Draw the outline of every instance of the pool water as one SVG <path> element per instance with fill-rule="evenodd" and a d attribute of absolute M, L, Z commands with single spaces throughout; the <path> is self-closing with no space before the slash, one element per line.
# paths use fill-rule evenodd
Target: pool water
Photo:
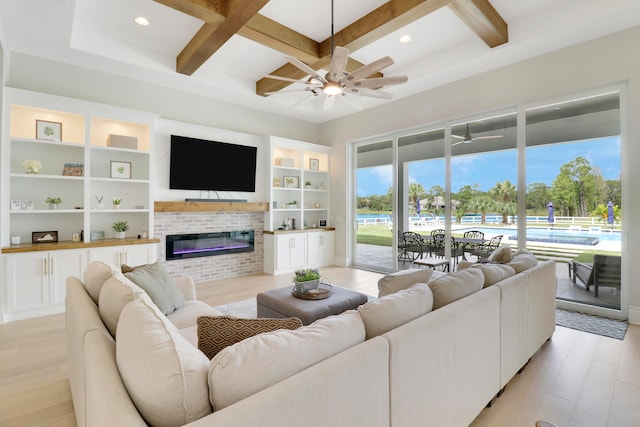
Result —
<path fill-rule="evenodd" d="M 598 244 L 601 240 L 614 241 L 620 241 L 621 233 L 614 231 L 603 231 L 597 232 L 585 230 L 581 231 L 558 228 L 541 228 L 531 227 L 527 229 L 527 241 L 588 245 L 592 246 Z M 517 240 L 517 230 L 512 228 L 473 227 L 462 229 L 456 229 L 455 232 L 460 233 L 471 230 L 478 230 L 488 235 L 497 235 L 502 234 L 507 240 Z"/>

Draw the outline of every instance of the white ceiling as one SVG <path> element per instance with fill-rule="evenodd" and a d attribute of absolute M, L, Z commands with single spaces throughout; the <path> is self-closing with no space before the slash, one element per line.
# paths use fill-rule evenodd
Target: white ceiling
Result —
<path fill-rule="evenodd" d="M 316 123 L 320 123 L 391 101 L 351 96 L 357 105 L 338 98 L 330 111 L 324 111 L 321 97 L 292 108 L 291 104 L 308 95 L 303 92 L 262 97 L 255 94 L 255 82 L 285 63 L 283 54 L 236 35 L 190 77 L 175 72 L 175 58 L 200 27 L 201 21 L 151 0 L 0 0 L 0 26 L 5 53 L 18 52 L 74 64 L 219 99 Z M 635 26 L 640 25 L 640 0 L 489 0 L 509 26 L 509 43 L 492 49 L 476 36 L 449 8 L 445 7 L 364 48 L 350 53 L 353 58 L 365 64 L 388 55 L 394 59 L 395 64 L 383 70 L 385 76 L 408 75 L 409 83 L 383 89 L 395 94 L 395 100 L 483 72 Z M 331 36 L 331 0 L 271 0 L 259 13 L 320 42 Z M 335 0 L 335 32 L 383 4 L 384 0 Z M 152 23 L 147 27 L 140 27 L 132 21 L 138 15 L 145 15 Z M 402 44 L 397 39 L 406 33 L 413 37 L 410 43 Z"/>

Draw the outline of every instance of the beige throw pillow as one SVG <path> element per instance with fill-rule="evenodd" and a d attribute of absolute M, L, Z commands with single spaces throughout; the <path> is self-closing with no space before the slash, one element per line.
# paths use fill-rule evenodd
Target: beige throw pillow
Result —
<path fill-rule="evenodd" d="M 448 274 L 432 281 L 428 284 L 432 290 L 434 299 L 433 308 L 434 310 L 480 290 L 483 286 L 484 282 L 484 276 L 481 270 L 474 268 L 469 268 Z"/>
<path fill-rule="evenodd" d="M 501 264 L 508 263 L 512 258 L 512 251 L 510 245 L 501 245 L 493 251 L 491 255 L 487 258 L 489 261 L 496 262 Z"/>
<path fill-rule="evenodd" d="M 524 271 L 536 265 L 537 265 L 538 261 L 534 254 L 524 248 L 515 254 L 512 259 L 507 265 L 511 266 L 517 273 Z"/>
<path fill-rule="evenodd" d="M 479 263 L 471 266 L 471 268 L 475 268 L 481 270 L 484 276 L 484 283 L 483 287 L 487 287 L 516 274 L 515 270 L 511 267 L 507 265 L 503 264 Z"/>
<path fill-rule="evenodd" d="M 407 288 L 417 283 L 428 283 L 434 271 L 430 269 L 408 269 L 406 270 L 402 270 L 385 276 L 379 279 L 378 284 L 379 293 L 378 298 Z"/>
<path fill-rule="evenodd" d="M 197 327 L 198 347 L 210 360 L 223 349 L 247 338 L 266 332 L 270 332 L 282 329 L 295 330 L 303 325 L 300 319 L 294 317 L 285 319 L 265 318 L 251 319 L 253 318 L 237 318 L 229 316 L 202 316 L 197 318 Z"/>
<path fill-rule="evenodd" d="M 125 277 L 121 273 L 117 272 L 113 277 L 109 278 L 101 288 L 100 295 L 99 313 L 103 322 L 113 337 L 116 338 L 117 328 L 121 312 L 125 305 L 134 300 L 141 299 L 146 299 L 150 301 L 149 297 L 146 292 Z"/>
<path fill-rule="evenodd" d="M 95 303 L 99 305 L 99 296 L 103 284 L 118 271 L 115 267 L 100 261 L 93 261 L 86 269 L 83 273 L 83 282 L 87 291 Z"/>
<path fill-rule="evenodd" d="M 357 309 L 362 317 L 365 325 L 366 335 L 366 340 L 387 332 L 410 321 L 430 312 L 433 305 L 433 293 L 427 284 L 421 283 L 413 285 L 406 289 L 382 297 L 368 302 Z"/>

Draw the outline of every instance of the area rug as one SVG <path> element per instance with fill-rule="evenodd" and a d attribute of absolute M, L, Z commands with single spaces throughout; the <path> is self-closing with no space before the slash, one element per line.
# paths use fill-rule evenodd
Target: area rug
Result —
<path fill-rule="evenodd" d="M 257 299 L 253 298 L 248 299 L 232 303 L 231 303 L 213 307 L 226 315 L 230 316 L 246 318 L 257 318 L 257 313 L 256 300 Z"/>
<path fill-rule="evenodd" d="M 586 314 L 569 310 L 556 308 L 556 324 L 565 327 L 617 339 L 623 340 L 627 330 L 628 322 L 615 320 L 599 316 Z"/>

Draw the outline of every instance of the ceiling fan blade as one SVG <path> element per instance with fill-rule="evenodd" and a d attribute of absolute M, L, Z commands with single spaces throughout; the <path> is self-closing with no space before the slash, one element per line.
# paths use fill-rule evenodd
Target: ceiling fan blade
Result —
<path fill-rule="evenodd" d="M 463 140 L 466 138 L 463 136 L 457 135 L 453 135 L 452 133 L 451 137 Z"/>
<path fill-rule="evenodd" d="M 298 59 L 293 57 L 288 56 L 284 58 L 286 58 L 288 62 L 295 66 L 307 74 L 315 78 L 324 83 L 327 80 L 310 67 Z"/>
<path fill-rule="evenodd" d="M 299 100 L 290 105 L 290 107 L 296 107 L 301 105 L 315 98 L 316 94 L 311 95 L 313 96 L 306 95 Z"/>
<path fill-rule="evenodd" d="M 343 99 L 349 104 L 353 107 L 358 110 L 363 110 L 364 106 L 360 103 L 356 102 L 348 93 L 349 92 L 343 92 L 343 94 L 342 99 Z"/>
<path fill-rule="evenodd" d="M 393 85 L 406 83 L 408 80 L 407 76 L 393 76 L 391 77 L 385 77 L 377 78 L 363 79 L 346 83 L 346 86 L 373 88 L 377 88 L 389 85 Z"/>
<path fill-rule="evenodd" d="M 450 145 L 453 147 L 456 146 L 465 142 L 466 141 L 461 140 L 463 141 L 456 142 Z"/>
<path fill-rule="evenodd" d="M 322 86 L 318 86 L 316 87 L 307 87 L 303 89 L 297 88 L 299 89 L 287 89 L 276 91 L 269 92 L 265 92 L 265 95 L 273 95 L 289 93 L 302 93 L 306 91 L 311 91 L 314 89 L 320 89 L 321 87 Z"/>
<path fill-rule="evenodd" d="M 337 46 L 334 50 L 332 57 L 329 71 L 327 75 L 327 80 L 335 82 L 339 82 L 343 75 L 348 59 L 349 54 L 349 50 L 343 47 Z"/>
<path fill-rule="evenodd" d="M 264 77 L 266 78 L 283 81 L 294 83 L 301 83 L 307 85 L 313 85 L 322 86 L 322 82 L 317 81 L 317 83 L 313 81 L 314 79 L 307 80 L 291 79 L 293 78 L 284 77 L 273 75 L 265 75 Z"/>
<path fill-rule="evenodd" d="M 387 56 L 365 65 L 357 69 L 348 75 L 343 79 L 343 83 L 346 84 L 349 82 L 363 79 L 393 64 L 395 62 L 389 57 Z"/>
<path fill-rule="evenodd" d="M 334 105 L 336 96 L 326 96 L 324 100 L 323 107 L 324 110 L 330 110 L 333 106 Z"/>
<path fill-rule="evenodd" d="M 366 88 L 345 88 L 345 93 L 347 93 L 375 98 L 382 99 L 389 99 L 393 98 L 394 94 L 389 92 L 386 92 L 378 90 L 373 90 Z"/>
<path fill-rule="evenodd" d="M 502 135 L 489 135 L 487 136 L 478 136 L 471 138 L 474 140 L 491 139 L 497 138 L 501 138 L 504 136 Z"/>

